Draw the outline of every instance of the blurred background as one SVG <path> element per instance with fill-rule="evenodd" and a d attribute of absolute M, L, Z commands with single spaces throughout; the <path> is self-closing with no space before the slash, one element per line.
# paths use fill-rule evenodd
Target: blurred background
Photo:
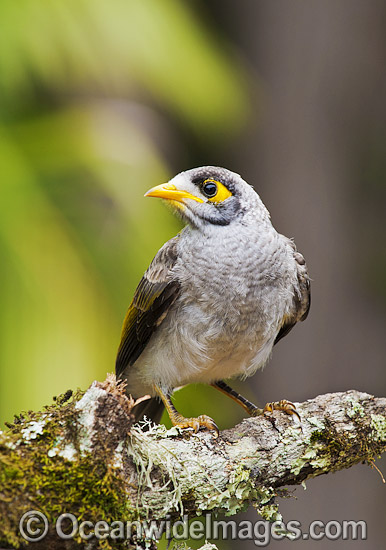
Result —
<path fill-rule="evenodd" d="M 380 0 L 303 1 L 273 2 L 268 0 L 158 1 L 110 0 L 40 0 L 36 2 L 3 0 L 0 4 L 0 248 L 2 268 L 0 272 L 0 418 L 3 422 L 22 410 L 37 409 L 69 388 L 83 387 L 113 371 L 122 320 L 139 279 L 159 247 L 181 227 L 159 201 L 143 199 L 143 192 L 185 169 L 206 164 L 222 165 L 239 173 L 260 192 L 278 231 L 294 238 L 300 251 L 305 255 L 313 281 L 311 311 L 308 320 L 280 342 L 267 369 L 235 387 L 258 404 L 285 398 L 300 402 L 321 393 L 353 389 L 386 396 L 386 100 L 386 4 Z M 299 519 L 306 528 L 312 520 L 367 520 L 368 541 L 297 541 L 303 548 L 378 548 L 385 540 L 386 487 L 375 470 L 365 465 L 309 482 L 280 504 L 285 520 Z M 243 417 L 242 409 L 211 388 L 189 387 L 176 394 L 176 408 L 188 415 L 206 413 L 216 418 L 221 428 L 231 427 Z M 287 549 L 290 541 L 276 541 L 269 547 Z M 235 542 L 217 544 L 222 549 L 242 547 Z M 258 519 L 253 509 L 239 518 Z M 386 459 L 376 462 L 386 476 Z M 243 549 L 255 548 L 254 542 L 242 543 Z"/>

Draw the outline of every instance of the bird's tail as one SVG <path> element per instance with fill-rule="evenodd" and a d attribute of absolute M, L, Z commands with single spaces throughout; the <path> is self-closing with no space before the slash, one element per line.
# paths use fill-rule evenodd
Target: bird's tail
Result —
<path fill-rule="evenodd" d="M 160 422 L 161 418 L 164 408 L 164 404 L 160 401 L 158 397 L 153 397 L 142 402 L 135 406 L 132 411 L 135 417 L 135 422 L 142 420 L 146 415 L 146 418 L 158 424 Z"/>

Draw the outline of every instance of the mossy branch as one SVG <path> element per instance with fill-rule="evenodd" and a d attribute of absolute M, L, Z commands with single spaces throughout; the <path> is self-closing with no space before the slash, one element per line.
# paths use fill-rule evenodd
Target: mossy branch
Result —
<path fill-rule="evenodd" d="M 82 542 L 79 536 L 71 541 L 61 541 L 55 530 L 56 518 L 63 513 L 72 513 L 78 520 L 131 522 L 140 519 L 177 519 L 185 514 L 191 517 L 208 512 L 232 515 L 253 505 L 264 518 L 274 520 L 280 517 L 275 500 L 287 485 L 297 485 L 312 477 L 350 467 L 361 462 L 372 463 L 386 448 L 386 400 L 356 391 L 322 395 L 297 405 L 302 422 L 277 411 L 270 417 L 247 418 L 234 428 L 223 431 L 217 440 L 208 431 L 191 435 L 174 428 L 168 430 L 163 426 L 153 426 L 146 432 L 133 423 L 132 411 L 133 403 L 111 375 L 104 383 L 94 382 L 86 392 L 68 393 L 40 412 L 20 415 L 6 432 L 0 432 L 0 541 L 7 547 L 19 548 L 25 544 L 19 530 L 20 517 L 28 510 L 39 510 L 47 517 L 50 529 L 42 543 L 34 543 L 33 548 L 75 548 Z M 119 548 L 119 542 L 107 539 L 103 541 L 103 548 Z M 134 537 L 131 541 L 134 546 L 141 544 Z M 101 547 L 101 541 L 95 541 L 95 547 Z"/>

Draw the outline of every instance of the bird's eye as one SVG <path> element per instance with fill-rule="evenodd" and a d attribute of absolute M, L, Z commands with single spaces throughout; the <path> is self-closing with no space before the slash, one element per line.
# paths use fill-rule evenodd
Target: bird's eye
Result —
<path fill-rule="evenodd" d="M 211 198 L 215 196 L 217 192 L 217 184 L 213 181 L 205 181 L 202 187 L 202 191 L 205 196 L 209 198 Z"/>
<path fill-rule="evenodd" d="M 201 191 L 207 198 L 209 202 L 216 203 L 220 203 L 224 201 L 232 195 L 232 194 L 227 187 L 219 181 L 214 180 L 210 179 L 206 179 L 200 186 Z"/>

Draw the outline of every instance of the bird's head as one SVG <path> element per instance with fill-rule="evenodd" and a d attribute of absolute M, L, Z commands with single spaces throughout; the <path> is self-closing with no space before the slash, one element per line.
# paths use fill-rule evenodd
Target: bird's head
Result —
<path fill-rule="evenodd" d="M 180 173 L 168 182 L 150 189 L 144 196 L 164 198 L 174 208 L 182 218 L 195 227 L 201 229 L 206 229 L 212 226 L 225 226 L 235 223 L 250 223 L 269 220 L 269 214 L 259 197 L 252 187 L 237 174 L 221 167 L 205 166 Z"/>

